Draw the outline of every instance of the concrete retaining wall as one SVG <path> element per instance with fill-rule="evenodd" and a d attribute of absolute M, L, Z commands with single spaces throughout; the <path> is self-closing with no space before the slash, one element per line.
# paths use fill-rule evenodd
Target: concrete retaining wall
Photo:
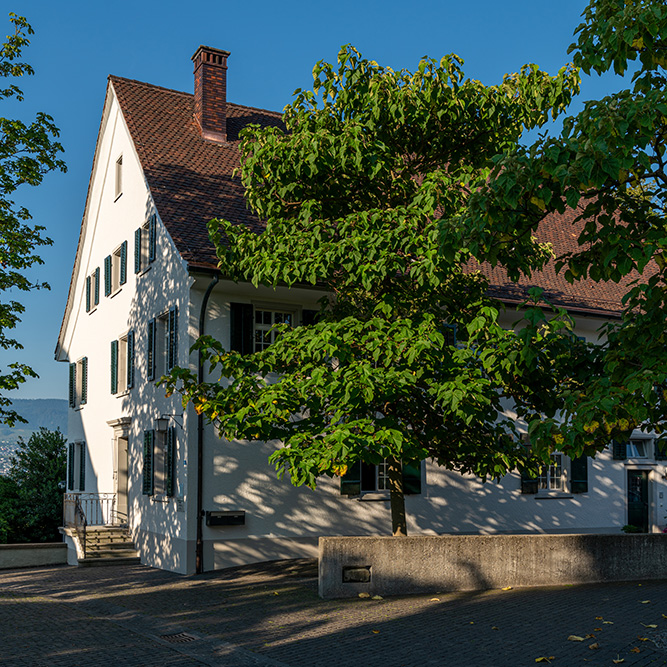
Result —
<path fill-rule="evenodd" d="M 67 564 L 67 545 L 64 543 L 27 543 L 25 544 L 4 544 L 0 545 L 0 569 L 5 569 L 48 565 Z"/>
<path fill-rule="evenodd" d="M 508 586 L 534 586 L 667 578 L 667 535 L 659 534 L 627 535 L 566 535 L 538 534 L 528 535 L 382 537 L 322 537 L 319 541 L 319 594 L 325 598 L 352 597 L 361 592 L 381 595 L 493 589 Z"/>

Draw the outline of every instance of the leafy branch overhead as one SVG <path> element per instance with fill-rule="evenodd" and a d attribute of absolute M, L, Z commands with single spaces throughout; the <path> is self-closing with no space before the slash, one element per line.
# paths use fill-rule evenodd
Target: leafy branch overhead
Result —
<path fill-rule="evenodd" d="M 48 284 L 35 281 L 25 272 L 35 265 L 43 263 L 37 250 L 40 246 L 51 245 L 52 240 L 43 235 L 45 227 L 32 224 L 29 211 L 11 198 L 16 190 L 23 185 L 38 186 L 48 172 L 55 170 L 66 171 L 65 164 L 59 156 L 64 149 L 56 140 L 59 133 L 51 117 L 44 113 L 38 113 L 33 121 L 27 123 L 20 120 L 0 117 L 0 293 L 6 295 L 9 290 L 29 291 L 33 289 L 48 288 Z M 0 47 L 0 76 L 12 81 L 21 76 L 33 74 L 32 66 L 20 60 L 24 48 L 29 45 L 28 36 L 34 33 L 26 19 L 10 12 L 9 18 L 15 30 Z M 26 364 L 12 363 L 0 376 L 0 420 L 11 425 L 16 421 L 23 421 L 17 413 L 10 408 L 11 401 L 5 393 L 18 387 L 29 377 L 36 377 L 35 372 Z M 16 327 L 25 308 L 19 301 L 5 298 L 0 303 L 0 346 L 4 349 L 22 349 L 20 342 L 8 335 L 8 331 Z M 22 102 L 24 94 L 14 82 L 0 89 L 0 100 L 11 98 Z"/>
<path fill-rule="evenodd" d="M 287 473 L 294 483 L 314 487 L 320 475 L 343 476 L 354 462 L 388 463 L 395 534 L 406 534 L 399 465 L 430 459 L 450 469 L 496 479 L 518 467 L 533 470 L 559 442 L 547 434 L 529 450 L 520 444 L 521 425 L 557 415 L 564 392 L 574 392 L 586 381 L 598 362 L 597 351 L 571 336 L 572 323 L 562 310 L 544 314 L 537 289 L 526 304 L 526 317 L 517 334 L 498 302 L 488 296 L 488 281 L 472 264 L 471 246 L 459 243 L 470 227 L 466 216 L 470 200 L 494 172 L 496 155 L 517 151 L 522 131 L 540 126 L 566 109 L 580 82 L 575 68 L 566 67 L 552 77 L 530 64 L 493 87 L 465 78 L 458 56 L 422 60 L 415 72 L 391 70 L 366 59 L 350 46 L 342 48 L 336 65 L 317 63 L 312 91 L 298 91 L 284 114 L 285 129 L 251 126 L 243 131 L 241 176 L 249 204 L 267 227 L 261 235 L 226 220 L 213 220 L 209 227 L 225 274 L 258 286 L 309 285 L 322 293 L 320 319 L 315 325 L 280 329 L 277 341 L 264 351 L 244 356 L 207 337 L 195 344 L 207 362 L 208 380 L 200 384 L 195 373 L 177 368 L 167 380 L 168 391 L 178 390 L 230 438 L 282 441 L 270 458 L 280 474 Z M 515 263 L 525 275 L 549 262 L 551 250 L 528 236 Z M 585 445 L 571 443 L 563 448 L 579 455 Z M 588 451 L 602 444 L 593 437 Z"/>

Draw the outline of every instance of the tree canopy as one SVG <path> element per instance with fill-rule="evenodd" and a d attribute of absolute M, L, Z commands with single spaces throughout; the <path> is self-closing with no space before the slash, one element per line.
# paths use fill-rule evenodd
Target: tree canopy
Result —
<path fill-rule="evenodd" d="M 56 139 L 59 133 L 51 117 L 44 113 L 38 113 L 33 121 L 27 123 L 20 120 L 0 116 L 0 295 L 0 346 L 4 349 L 22 349 L 22 344 L 7 333 L 16 327 L 25 308 L 19 301 L 7 297 L 10 290 L 27 291 L 38 288 L 49 288 L 46 283 L 33 281 L 26 271 L 42 261 L 36 250 L 41 246 L 49 245 L 53 242 L 43 234 L 45 227 L 30 223 L 31 216 L 27 208 L 16 204 L 11 197 L 21 185 L 38 186 L 47 172 L 54 170 L 65 171 L 65 164 L 59 156 L 63 149 Z M 32 75 L 34 70 L 29 64 L 20 60 L 24 48 L 29 45 L 28 36 L 34 33 L 26 18 L 10 13 L 9 18 L 15 30 L 0 47 L 0 76 L 11 82 L 20 77 Z M 29 365 L 16 362 L 9 364 L 6 370 L 0 373 L 0 421 L 11 425 L 16 421 L 24 421 L 11 407 L 11 401 L 7 394 L 31 377 L 38 377 Z M 9 83 L 0 90 L 0 101 L 10 99 L 23 101 L 23 93 L 15 83 Z"/>
<path fill-rule="evenodd" d="M 580 82 L 575 68 L 565 67 L 553 77 L 531 64 L 492 87 L 464 77 L 461 58 L 423 59 L 415 72 L 395 71 L 364 59 L 353 47 L 342 48 L 336 66 L 320 61 L 313 70 L 313 91 L 296 91 L 294 102 L 284 110 L 284 129 L 252 126 L 243 131 L 241 176 L 250 205 L 267 227 L 259 236 L 231 221 L 213 220 L 209 227 L 226 275 L 258 285 L 305 284 L 324 289 L 318 322 L 304 327 L 280 326 L 278 340 L 265 350 L 244 356 L 207 337 L 196 343 L 207 363 L 211 380 L 200 384 L 196 374 L 177 368 L 166 381 L 168 391 L 178 390 L 230 438 L 282 441 L 270 459 L 294 484 L 315 487 L 319 475 L 343 476 L 354 462 L 388 463 L 394 534 L 406 534 L 400 466 L 430 458 L 444 467 L 495 479 L 516 468 L 535 468 L 535 455 L 521 445 L 518 418 L 528 423 L 559 410 L 562 391 L 586 381 L 595 354 L 571 335 L 572 322 L 562 310 L 545 315 L 537 290 L 526 305 L 526 319 L 518 332 L 499 321 L 502 305 L 487 295 L 488 281 L 468 264 L 472 255 L 464 245 L 443 245 L 443 228 L 461 239 L 468 202 L 494 171 L 496 156 L 516 152 L 522 132 L 540 126 L 566 109 Z M 548 246 L 531 243 L 511 265 L 528 274 L 551 257 Z"/>
<path fill-rule="evenodd" d="M 18 442 L 19 447 L 10 458 L 10 468 L 7 476 L 0 476 L 0 543 L 39 542 L 59 541 L 58 527 L 62 525 L 62 513 L 63 483 L 66 478 L 66 440 L 59 430 L 51 431 L 41 428 L 32 434 L 26 443 L 21 437 Z"/>
<path fill-rule="evenodd" d="M 514 151 L 494 158 L 494 168 L 488 181 L 471 198 L 463 227 L 468 231 L 465 241 L 479 259 L 508 266 L 515 276 L 518 269 L 517 256 L 533 250 L 531 238 L 545 215 L 574 207 L 579 215 L 578 248 L 556 260 L 568 281 L 607 281 L 628 283 L 621 322 L 609 322 L 604 329 L 608 342 L 600 349 L 597 372 L 575 391 L 564 394 L 564 405 L 558 419 L 535 420 L 531 431 L 537 441 L 557 437 L 567 445 L 591 444 L 599 437 L 627 439 L 634 428 L 651 426 L 664 438 L 667 409 L 667 295 L 665 282 L 667 267 L 667 173 L 665 169 L 667 138 L 667 5 L 645 0 L 593 0 L 583 13 L 584 21 L 575 31 L 576 41 L 569 47 L 576 65 L 587 74 L 613 71 L 618 74 L 631 73 L 631 86 L 599 100 L 588 101 L 579 114 L 565 118 L 561 135 L 541 138 L 530 147 L 517 146 Z"/>

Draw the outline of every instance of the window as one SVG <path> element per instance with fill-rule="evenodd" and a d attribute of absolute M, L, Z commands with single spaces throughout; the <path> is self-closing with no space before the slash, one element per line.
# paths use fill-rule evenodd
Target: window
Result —
<path fill-rule="evenodd" d="M 135 253 L 134 258 L 135 262 L 134 267 L 135 273 L 139 273 L 147 269 L 156 258 L 156 216 L 154 213 L 145 224 L 136 230 L 134 238 L 135 242 Z"/>
<path fill-rule="evenodd" d="M 177 309 L 175 305 L 158 317 L 149 321 L 148 326 L 147 349 L 148 380 L 154 380 L 171 371 L 178 362 Z"/>
<path fill-rule="evenodd" d="M 110 381 L 112 394 L 124 393 L 134 386 L 134 357 L 134 333 L 132 330 L 118 339 L 111 342 L 111 361 L 110 365 L 111 375 Z"/>
<path fill-rule="evenodd" d="M 542 467 L 538 479 L 538 489 L 553 491 L 559 491 L 563 492 L 565 489 L 564 483 L 565 481 L 563 473 L 563 456 L 560 454 L 552 454 L 550 465 Z"/>
<path fill-rule="evenodd" d="M 656 444 L 652 447 L 652 439 L 648 438 L 634 438 L 626 442 L 618 441 L 613 441 L 612 446 L 613 459 L 617 460 L 636 459 L 647 459 L 654 455 L 656 460 L 665 460 L 661 447 Z"/>
<path fill-rule="evenodd" d="M 113 253 L 105 258 L 104 266 L 105 270 L 105 296 L 115 294 L 126 281 L 127 277 L 127 241 L 124 241 Z"/>
<path fill-rule="evenodd" d="M 230 303 L 230 349 L 246 354 L 263 350 L 276 340 L 277 332 L 270 330 L 275 324 L 283 324 L 294 325 L 294 313 L 286 309 L 276 309 L 256 307 L 252 304 L 238 303 Z M 310 314 L 314 311 L 306 311 Z"/>
<path fill-rule="evenodd" d="M 267 348 L 277 339 L 278 332 L 272 328 L 277 324 L 285 324 L 292 325 L 292 314 L 288 312 L 268 310 L 256 308 L 254 315 L 254 351 L 259 352 Z"/>
<path fill-rule="evenodd" d="M 588 492 L 588 457 L 584 456 L 571 459 L 562 454 L 552 454 L 550 464 L 541 468 L 535 476 L 531 476 L 528 471 L 521 474 L 521 494 L 547 494 L 568 493 L 575 494 Z"/>
<path fill-rule="evenodd" d="M 69 365 L 69 407 L 76 408 L 83 406 L 87 403 L 88 360 L 86 356 L 76 362 Z"/>
<path fill-rule="evenodd" d="M 92 311 L 99 304 L 100 292 L 100 270 L 98 266 L 95 271 L 86 278 L 86 312 Z"/>
<path fill-rule="evenodd" d="M 123 160 L 122 155 L 117 159 L 115 166 L 115 199 L 117 199 L 121 196 L 122 192 L 123 180 Z"/>
<path fill-rule="evenodd" d="M 341 479 L 341 495 L 361 495 L 369 493 L 389 493 L 390 488 L 386 460 L 378 464 L 373 464 L 362 462 L 356 462 L 350 466 Z M 404 495 L 421 494 L 421 464 L 414 465 L 402 464 Z"/>
<path fill-rule="evenodd" d="M 150 430 L 144 431 L 143 458 L 143 476 L 142 491 L 144 495 L 161 495 L 169 497 L 174 495 L 177 448 L 176 431 L 175 427 L 170 427 L 164 432 Z"/>
<path fill-rule="evenodd" d="M 74 442 L 69 444 L 68 449 L 67 481 L 68 491 L 85 491 L 86 454 L 85 442 Z"/>

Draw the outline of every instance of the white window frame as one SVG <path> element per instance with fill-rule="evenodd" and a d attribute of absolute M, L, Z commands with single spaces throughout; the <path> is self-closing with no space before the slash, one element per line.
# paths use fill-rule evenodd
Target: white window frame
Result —
<path fill-rule="evenodd" d="M 645 460 L 652 458 L 653 444 L 652 439 L 648 438 L 632 438 L 626 445 L 626 459 Z"/>
<path fill-rule="evenodd" d="M 542 468 L 538 477 L 538 494 L 546 492 L 559 493 L 567 493 L 567 469 L 564 455 L 559 453 L 555 453 L 550 455 L 551 461 L 550 465 Z"/>
<path fill-rule="evenodd" d="M 278 309 L 274 306 L 270 307 L 266 307 L 255 305 L 253 316 L 253 351 L 258 352 L 268 348 L 277 338 L 277 333 L 273 328 L 275 324 L 284 323 L 294 326 L 295 318 L 295 311 L 285 308 Z"/>

